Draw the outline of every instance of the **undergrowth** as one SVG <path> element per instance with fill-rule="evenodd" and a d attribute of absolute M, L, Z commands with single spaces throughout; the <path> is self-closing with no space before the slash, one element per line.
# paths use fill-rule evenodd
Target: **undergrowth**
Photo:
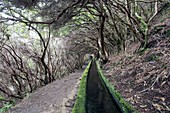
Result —
<path fill-rule="evenodd" d="M 15 102 L 16 101 L 10 100 L 6 102 L 2 105 L 4 106 L 0 108 L 0 113 L 6 113 L 12 106 L 13 108 L 13 106 Z M 0 95 L 0 101 L 4 101 L 6 99 L 4 97 Z"/>

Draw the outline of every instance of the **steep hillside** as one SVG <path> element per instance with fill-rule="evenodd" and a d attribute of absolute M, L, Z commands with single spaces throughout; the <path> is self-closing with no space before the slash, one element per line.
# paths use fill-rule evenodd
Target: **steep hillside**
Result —
<path fill-rule="evenodd" d="M 170 88 L 170 34 L 170 19 L 169 21 L 168 19 L 163 22 L 154 26 L 150 34 L 150 40 L 146 50 L 139 53 L 132 54 L 128 53 L 122 53 L 118 55 L 113 56 L 110 58 L 110 62 L 103 66 L 103 69 L 105 74 L 111 83 L 115 86 L 117 90 L 119 90 L 123 97 L 130 103 L 141 113 L 169 113 L 170 111 L 170 94 L 169 96 Z M 133 48 L 127 48 L 130 49 L 135 49 Z"/>

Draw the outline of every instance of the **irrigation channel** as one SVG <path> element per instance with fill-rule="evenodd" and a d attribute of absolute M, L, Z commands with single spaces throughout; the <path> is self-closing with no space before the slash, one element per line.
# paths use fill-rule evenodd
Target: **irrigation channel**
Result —
<path fill-rule="evenodd" d="M 77 97 L 76 102 L 73 109 L 72 113 L 137 113 L 120 95 L 112 86 L 103 75 L 100 68 L 99 67 L 98 63 L 93 59 L 89 64 L 83 74 L 82 79 L 80 83 L 79 91 Z"/>
<path fill-rule="evenodd" d="M 87 80 L 87 85 L 86 96 L 87 94 L 86 101 L 86 109 L 87 113 L 123 113 L 123 112 L 116 101 L 111 94 L 99 75 L 98 74 L 96 63 L 93 59 L 91 66 L 89 70 L 89 72 Z"/>

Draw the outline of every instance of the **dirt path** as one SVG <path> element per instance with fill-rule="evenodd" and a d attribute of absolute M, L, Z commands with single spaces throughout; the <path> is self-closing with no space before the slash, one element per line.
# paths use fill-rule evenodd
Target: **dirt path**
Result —
<path fill-rule="evenodd" d="M 68 98 L 67 97 L 75 87 L 75 86 L 79 79 L 82 74 L 83 70 L 79 70 L 74 73 L 59 80 L 57 80 L 50 84 L 39 89 L 35 92 L 31 94 L 28 98 L 25 98 L 22 102 L 18 104 L 7 113 L 60 113 L 61 104 L 62 104 L 64 98 Z"/>

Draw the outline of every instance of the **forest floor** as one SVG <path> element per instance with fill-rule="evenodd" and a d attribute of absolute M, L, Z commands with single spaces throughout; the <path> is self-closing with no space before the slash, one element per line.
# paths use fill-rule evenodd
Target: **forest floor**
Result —
<path fill-rule="evenodd" d="M 61 113 L 66 112 L 68 111 L 63 111 L 64 108 L 61 107 L 63 107 L 63 103 L 69 104 L 71 103 L 66 103 L 68 96 L 70 97 L 70 93 L 72 92 L 74 93 L 75 91 L 75 87 L 81 77 L 82 74 L 84 69 L 80 70 L 78 70 L 68 76 L 66 76 L 63 78 L 57 80 L 50 84 L 39 89 L 33 93 L 29 96 L 24 99 L 9 111 L 7 112 L 10 113 Z M 74 96 L 74 94 L 72 95 Z M 71 98 L 73 98 L 72 96 Z"/>
<path fill-rule="evenodd" d="M 165 34 L 170 33 L 170 20 L 166 23 L 168 24 L 167 28 L 166 27 L 162 28 L 163 29 L 158 32 L 157 30 L 150 38 L 148 48 L 144 51 L 140 53 L 132 52 L 123 53 L 113 56 L 109 59 L 109 62 L 103 66 L 103 71 L 106 76 L 108 79 L 128 102 L 140 113 L 170 113 L 170 35 L 165 36 L 167 35 Z M 135 49 L 137 47 L 135 42 L 134 46 L 129 47 L 128 49 L 131 50 Z M 165 29 L 168 29 L 167 30 L 165 33 Z"/>
<path fill-rule="evenodd" d="M 164 51 L 163 53 L 160 51 L 155 49 L 155 51 L 153 50 L 148 51 L 142 56 L 131 56 L 121 55 L 114 57 L 112 57 L 110 63 L 106 64 L 103 69 L 105 71 L 103 71 L 105 75 L 109 81 L 119 92 L 123 97 L 127 101 L 140 113 L 170 113 L 170 51 L 168 50 Z M 152 61 L 148 61 L 148 57 L 153 55 L 151 54 L 162 55 L 155 59 L 153 57 Z"/>

